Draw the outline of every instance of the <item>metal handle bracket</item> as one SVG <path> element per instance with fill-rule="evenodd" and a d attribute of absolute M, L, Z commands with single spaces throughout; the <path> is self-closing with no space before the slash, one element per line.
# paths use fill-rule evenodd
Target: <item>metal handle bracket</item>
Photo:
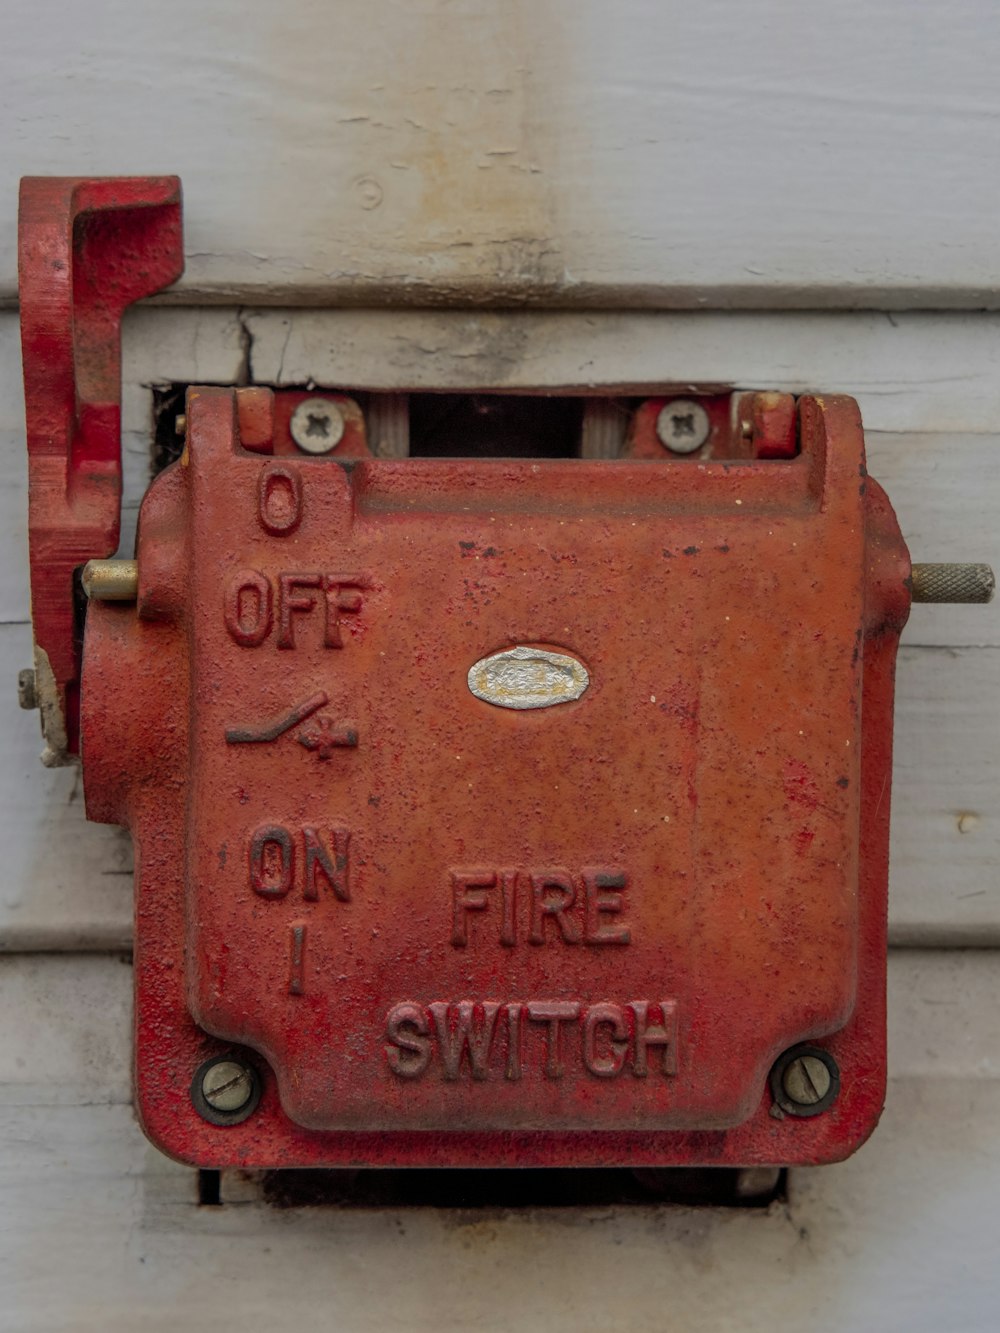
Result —
<path fill-rule="evenodd" d="M 79 750 L 80 647 L 74 627 L 74 572 L 90 558 L 112 556 L 118 545 L 121 497 L 121 318 L 126 307 L 174 282 L 183 270 L 180 181 L 176 176 L 124 178 L 26 178 L 21 182 L 19 221 L 19 289 L 29 475 L 29 540 L 35 659 L 34 695 L 41 712 L 46 747 L 41 759 L 51 767 L 68 763 Z"/>

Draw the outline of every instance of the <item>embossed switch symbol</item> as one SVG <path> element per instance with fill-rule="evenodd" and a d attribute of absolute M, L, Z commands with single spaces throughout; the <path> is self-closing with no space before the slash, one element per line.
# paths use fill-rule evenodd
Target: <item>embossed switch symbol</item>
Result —
<path fill-rule="evenodd" d="M 334 749 L 342 747 L 355 748 L 358 743 L 358 734 L 356 729 L 349 725 L 338 727 L 329 716 L 324 714 L 316 718 L 308 729 L 299 734 L 298 741 L 305 748 L 315 753 L 320 760 L 327 761 L 332 757 Z"/>
<path fill-rule="evenodd" d="M 272 742 L 306 719 L 329 702 L 329 698 L 325 691 L 320 691 L 281 716 L 269 719 L 256 726 L 226 728 L 225 740 L 230 744 L 256 744 Z"/>

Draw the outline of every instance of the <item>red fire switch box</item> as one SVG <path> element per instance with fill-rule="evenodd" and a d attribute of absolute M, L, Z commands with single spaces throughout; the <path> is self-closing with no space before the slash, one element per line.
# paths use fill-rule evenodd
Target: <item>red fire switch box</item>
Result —
<path fill-rule="evenodd" d="M 349 396 L 195 387 L 187 396 L 183 455 L 152 483 L 142 507 L 135 562 L 111 560 L 118 506 L 117 322 L 122 306 L 180 271 L 179 208 L 174 182 L 31 182 L 22 197 L 22 271 L 37 659 L 35 680 L 53 760 L 80 750 L 89 817 L 129 827 L 136 847 L 136 1092 L 146 1132 L 170 1154 L 205 1166 L 810 1164 L 843 1158 L 870 1134 L 881 1109 L 885 1078 L 886 895 L 894 659 L 912 588 L 909 558 L 884 492 L 867 476 L 859 410 L 850 398 L 695 397 L 664 422 L 665 398 L 638 406 L 621 459 L 376 458 L 367 449 L 364 414 Z M 83 645 L 74 633 L 73 573 L 88 559 Z M 726 411 L 729 450 L 691 447 Z"/>

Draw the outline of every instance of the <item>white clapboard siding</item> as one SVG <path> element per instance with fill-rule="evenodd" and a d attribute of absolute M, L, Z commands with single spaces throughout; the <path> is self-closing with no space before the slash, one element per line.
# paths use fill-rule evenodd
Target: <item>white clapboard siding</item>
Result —
<path fill-rule="evenodd" d="M 1000 649 L 903 648 L 898 666 L 890 867 L 890 934 L 893 942 L 1000 945 L 1000 747 Z"/>
<path fill-rule="evenodd" d="M 17 670 L 31 664 L 31 637 L 28 625 L 0 626 L 0 726 L 3 738 L 0 755 L 0 840 L 5 849 L 3 873 L 0 877 L 0 950 L 130 948 L 132 929 L 132 849 L 129 834 L 119 829 L 86 822 L 79 768 L 45 769 L 38 760 L 41 744 L 38 712 L 22 712 L 16 704 L 15 689 Z"/>
<path fill-rule="evenodd" d="M 175 1333 L 214 1333 L 221 1325 L 252 1333 L 307 1326 L 356 1333 L 537 1329 L 583 1333 L 674 1329 L 768 1333 L 785 1326 L 830 1333 L 878 1328 L 910 1333 L 996 1333 L 995 1247 L 1000 1211 L 1000 953 L 920 951 L 890 957 L 890 1082 L 886 1115 L 869 1143 L 845 1164 L 791 1172 L 788 1201 L 761 1211 L 662 1206 L 498 1210 L 269 1208 L 244 1180 L 223 1179 L 223 1207 L 198 1207 L 194 1171 L 165 1160 L 143 1140 L 129 1109 L 129 968 L 113 957 L 45 957 L 0 959 L 0 1329 L 14 1333 Z"/>
<path fill-rule="evenodd" d="M 492 387 L 509 391 L 585 387 L 650 391 L 669 384 L 850 394 L 858 399 L 867 430 L 950 434 L 995 433 L 1000 422 L 1000 314 L 944 312 L 726 312 L 363 310 L 245 310 L 239 315 L 248 336 L 250 372 L 261 383 L 341 385 L 375 389 L 458 390 Z M 190 312 L 143 307 L 129 316 L 134 371 L 148 371 L 163 328 L 167 328 L 174 361 L 183 355 Z M 199 352 L 216 312 L 203 312 Z"/>
<path fill-rule="evenodd" d="M 151 384 L 173 381 L 305 383 L 374 387 L 548 389 L 589 384 L 649 389 L 665 381 L 704 384 L 717 366 L 717 383 L 856 392 L 867 422 L 871 471 L 886 485 L 917 559 L 990 559 L 1000 567 L 1000 429 L 1000 317 L 985 315 L 746 315 L 483 315 L 431 312 L 170 310 L 138 309 L 126 319 L 123 397 L 128 494 L 123 536 L 126 550 L 148 468 Z M 1000 775 L 994 758 L 1000 751 L 1000 603 L 990 607 L 914 607 L 900 663 L 890 913 L 893 939 L 908 943 L 1000 943 Z M 123 948 L 131 934 L 131 847 L 122 832 L 85 824 L 76 773 L 41 769 L 36 715 L 17 711 L 13 690 L 16 671 L 30 662 L 25 534 L 26 478 L 15 315 L 0 315 L 0 686 L 0 725 L 5 729 L 0 825 L 9 854 L 0 895 L 0 949 Z"/>
<path fill-rule="evenodd" d="M 134 0 L 8 0 L 0 74 L 4 132 L 0 140 L 0 214 L 13 223 L 19 175 L 178 171 L 186 184 L 188 248 L 186 299 L 532 301 L 588 304 L 981 307 L 997 302 L 996 219 L 1000 214 L 1000 175 L 995 171 L 1000 15 L 994 0 L 911 6 L 899 0 L 771 0 L 770 4 L 552 0 L 495 5 L 384 0 L 288 0 L 278 8 L 266 0 L 185 0 L 137 9 Z M 14 297 L 13 230 L 0 227 L 0 297 Z"/>
<path fill-rule="evenodd" d="M 243 334 L 235 311 L 134 312 L 125 320 L 122 411 L 123 415 L 123 452 L 126 490 L 122 526 L 122 549 L 131 552 L 137 505 L 148 481 L 152 422 L 150 386 L 155 383 L 236 383 L 242 380 L 245 360 Z M 24 405 L 18 320 L 13 312 L 0 312 L 0 625 L 26 620 L 30 615 L 27 574 L 27 462 L 24 438 Z M 133 320 L 141 323 L 133 335 Z"/>
<path fill-rule="evenodd" d="M 668 384 L 849 392 L 858 398 L 866 425 L 871 471 L 887 487 L 916 560 L 989 560 L 1000 566 L 1000 466 L 1000 315 L 884 315 L 830 314 L 469 314 L 441 312 L 167 310 L 145 308 L 126 318 L 123 408 L 127 490 L 122 549 L 129 549 L 136 505 L 146 482 L 152 384 L 169 382 L 322 384 L 332 387 L 520 390 L 627 386 L 640 393 Z M 0 313 L 0 623 L 27 618 L 25 461 L 16 315 Z M 1000 604 L 994 607 L 915 607 L 905 641 L 944 645 L 1000 644 Z"/>
<path fill-rule="evenodd" d="M 302 309 L 168 308 L 144 305 L 129 311 L 124 319 L 123 408 L 126 432 L 149 428 L 149 384 L 168 382 L 307 384 L 378 390 L 652 392 L 665 387 L 775 389 L 796 393 L 849 393 L 858 400 L 867 432 L 951 435 L 996 434 L 1000 428 L 1000 314 L 940 312 L 885 314 L 850 312 L 577 312 Z M 18 323 L 14 311 L 0 311 L 0 431 L 24 430 Z"/>

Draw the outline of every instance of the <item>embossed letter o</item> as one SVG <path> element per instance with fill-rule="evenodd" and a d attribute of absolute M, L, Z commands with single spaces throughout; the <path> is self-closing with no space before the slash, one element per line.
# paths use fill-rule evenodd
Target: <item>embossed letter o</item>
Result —
<path fill-rule="evenodd" d="M 294 848 L 291 836 L 285 828 L 275 825 L 258 828 L 253 835 L 249 849 L 249 863 L 250 881 L 253 891 L 266 898 L 282 898 L 290 891 L 294 876 Z"/>
<path fill-rule="evenodd" d="M 273 620 L 273 596 L 270 581 L 257 570 L 247 569 L 236 572 L 227 583 L 224 600 L 224 611 L 226 627 L 233 639 L 242 646 L 255 647 L 261 645 L 271 631 Z"/>
<path fill-rule="evenodd" d="M 273 535 L 287 535 L 296 529 L 301 519 L 302 511 L 302 483 L 298 472 L 292 468 L 278 464 L 273 464 L 263 468 L 260 475 L 258 490 L 258 512 L 260 521 L 265 530 Z"/>

